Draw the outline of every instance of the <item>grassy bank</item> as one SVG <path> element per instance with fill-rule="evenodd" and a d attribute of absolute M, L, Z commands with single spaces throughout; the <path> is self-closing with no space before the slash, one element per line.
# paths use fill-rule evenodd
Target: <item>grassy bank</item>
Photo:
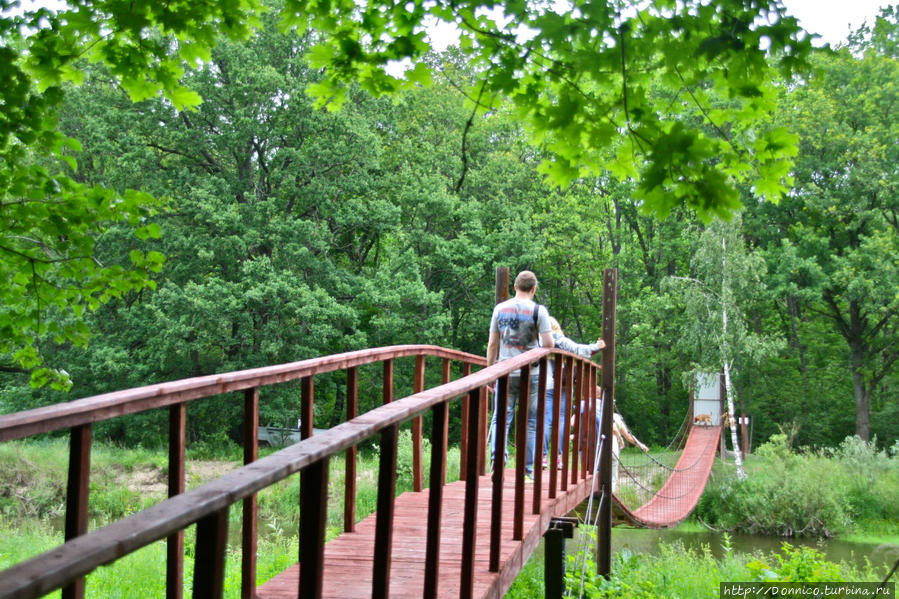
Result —
<path fill-rule="evenodd" d="M 795 547 L 785 542 L 779 552 L 740 554 L 732 551 L 724 534 L 724 557 L 716 558 L 708 546 L 693 550 L 678 542 L 668 544 L 660 543 L 658 553 L 653 555 L 622 550 L 614 555 L 612 566 L 612 577 L 608 580 L 595 575 L 596 567 L 591 556 L 569 552 L 566 584 L 577 597 L 583 587 L 583 596 L 592 598 L 645 599 L 667 598 L 680 599 L 719 599 L 719 582 L 867 582 L 883 580 L 887 570 L 882 567 L 858 567 L 844 562 L 836 563 L 826 560 L 820 551 L 809 547 Z M 530 599 L 541 595 L 543 588 L 543 566 L 541 561 L 530 560 L 506 595 L 507 599 Z"/>
<path fill-rule="evenodd" d="M 833 452 L 794 452 L 778 437 L 758 450 L 747 465 L 751 477 L 738 482 L 728 466 L 718 468 L 697 512 L 705 523 L 741 531 L 741 523 L 754 523 L 748 532 L 798 530 L 820 521 L 828 533 L 869 541 L 895 542 L 899 520 L 894 496 L 899 484 L 899 457 L 849 441 Z M 827 561 L 813 549 L 784 546 L 779 553 L 744 555 L 728 551 L 718 559 L 706 550 L 692 550 L 675 543 L 662 545 L 655 556 L 624 551 L 615 555 L 612 581 L 597 579 L 591 557 L 576 556 L 573 544 L 569 546 L 571 583 L 579 586 L 582 569 L 588 597 L 717 597 L 718 582 L 762 580 L 788 576 L 821 576 L 830 581 L 876 581 L 882 572 Z M 51 548 L 63 540 L 60 528 L 64 505 L 68 447 L 66 441 L 50 440 L 0 444 L 0 570 Z M 92 480 L 90 500 L 91 530 L 165 499 L 167 456 L 165 451 L 95 445 L 92 455 Z M 258 584 L 296 563 L 299 513 L 299 476 L 294 476 L 260 493 Z M 103 598 L 163 596 L 165 544 L 157 543 L 94 572 L 88 579 L 90 596 Z M 193 488 L 238 466 L 239 447 L 212 452 L 203 447 L 188 452 L 188 488 Z M 376 450 L 360 453 L 356 500 L 357 520 L 375 510 L 378 455 Z M 332 538 L 342 530 L 344 465 L 341 457 L 331 462 L 327 537 Z M 543 593 L 543 564 L 539 557 L 530 560 L 510 591 L 509 597 L 538 597 Z M 412 490 L 411 436 L 404 430 L 399 440 L 397 492 Z M 240 551 L 236 541 L 227 553 L 226 597 L 239 597 Z M 185 583 L 188 595 L 192 576 L 193 528 L 186 531 Z M 447 473 L 451 481 L 458 477 L 459 451 L 450 450 Z M 231 511 L 229 531 L 240 530 L 240 508 L 236 505 Z M 431 449 L 424 441 L 425 465 Z M 698 521 L 685 525 L 700 529 Z"/>
<path fill-rule="evenodd" d="M 725 531 L 788 537 L 797 536 L 824 537 L 854 535 L 869 536 L 889 536 L 899 534 L 899 502 L 896 498 L 899 487 L 899 443 L 889 451 L 879 450 L 855 437 L 849 437 L 836 449 L 796 451 L 790 447 L 785 435 L 775 435 L 746 460 L 747 479 L 737 479 L 732 465 L 718 462 L 694 515 L 709 526 Z"/>
<path fill-rule="evenodd" d="M 48 550 L 63 542 L 62 521 L 64 515 L 68 444 L 64 439 L 0 443 L 0 570 Z M 138 448 L 122 448 L 95 443 L 91 455 L 91 483 L 89 507 L 90 531 L 166 499 L 167 451 Z M 259 539 L 257 585 L 296 563 L 298 554 L 299 502 L 299 476 L 293 476 L 259 493 Z M 88 577 L 89 596 L 101 599 L 144 598 L 165 595 L 165 543 L 158 542 L 97 570 Z M 236 446 L 218 450 L 223 459 L 208 459 L 216 453 L 201 447 L 188 451 L 186 468 L 188 490 L 240 466 L 236 458 L 241 452 Z M 370 450 L 359 454 L 357 468 L 356 519 L 360 520 L 374 512 L 377 500 L 378 451 Z M 342 531 L 345 466 L 341 456 L 330 461 L 327 539 L 335 537 Z M 239 503 L 230 510 L 229 527 L 234 541 L 228 549 L 226 568 L 226 597 L 240 597 L 240 546 L 236 534 L 240 530 L 241 510 Z M 412 489 L 412 446 L 410 433 L 402 430 L 398 444 L 396 492 L 401 493 Z M 185 596 L 189 596 L 193 570 L 194 528 L 190 526 L 185 532 Z M 457 481 L 460 461 L 458 449 L 450 449 L 447 460 L 447 478 Z M 423 464 L 429 464 L 430 444 L 423 440 Z"/>

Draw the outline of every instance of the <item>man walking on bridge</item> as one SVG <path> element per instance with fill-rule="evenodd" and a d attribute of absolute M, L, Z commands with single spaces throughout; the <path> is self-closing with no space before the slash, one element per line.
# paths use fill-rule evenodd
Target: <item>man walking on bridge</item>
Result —
<path fill-rule="evenodd" d="M 512 358 L 539 346 L 550 348 L 555 347 L 547 309 L 534 301 L 537 285 L 537 278 L 533 272 L 525 270 L 519 273 L 514 282 L 515 296 L 495 306 L 492 316 L 487 351 L 487 365 Z M 535 451 L 539 373 L 535 367 L 530 372 L 525 470 L 528 476 L 532 476 Z M 521 382 L 520 370 L 516 370 L 509 375 L 507 411 L 505 421 L 506 438 L 512 420 Z M 491 423 L 492 459 L 496 464 L 496 426 L 498 418 L 495 408 Z"/>

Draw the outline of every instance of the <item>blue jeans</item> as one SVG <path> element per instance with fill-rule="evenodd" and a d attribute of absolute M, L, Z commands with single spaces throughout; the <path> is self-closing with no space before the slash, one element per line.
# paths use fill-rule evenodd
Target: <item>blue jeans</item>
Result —
<path fill-rule="evenodd" d="M 551 434 L 554 408 L 553 404 L 554 388 L 549 388 L 546 390 L 545 403 L 544 438 L 543 453 L 544 458 L 548 453 L 551 443 Z M 564 423 L 566 404 L 566 397 L 564 387 L 560 395 L 560 405 L 558 425 L 558 454 L 561 455 L 565 441 L 564 436 Z"/>
<path fill-rule="evenodd" d="M 529 392 L 525 469 L 528 474 L 533 473 L 533 468 L 536 439 L 538 394 L 539 374 L 530 375 Z M 506 435 L 506 445 L 508 445 L 509 429 L 514 416 L 520 388 L 520 377 L 513 377 L 509 377 L 507 408 L 505 425 Z M 495 463 L 496 455 L 496 434 L 497 410 L 494 409 L 490 427 L 490 432 L 492 452 L 492 458 Z M 507 447 L 504 447 L 504 457 L 508 457 Z M 495 397 L 498 392 L 498 381 L 495 390 Z"/>

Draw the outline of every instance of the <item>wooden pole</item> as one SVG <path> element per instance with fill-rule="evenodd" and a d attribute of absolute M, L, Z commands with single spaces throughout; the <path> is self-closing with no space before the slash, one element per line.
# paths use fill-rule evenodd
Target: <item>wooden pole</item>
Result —
<path fill-rule="evenodd" d="M 748 419 L 745 413 L 746 412 L 742 412 L 740 417 L 741 433 L 741 445 L 742 457 L 745 462 L 748 445 L 747 424 Z"/>
<path fill-rule="evenodd" d="M 509 297 L 509 267 L 496 267 L 495 290 L 495 304 L 497 304 L 508 299 Z"/>
<path fill-rule="evenodd" d="M 244 499 L 242 506 L 242 527 L 241 580 L 241 599 L 254 599 L 255 595 L 257 566 L 258 530 L 257 523 L 258 508 L 257 497 L 255 494 Z M 259 388 L 255 387 L 244 391 L 244 413 L 243 432 L 244 466 L 258 460 L 259 393 Z"/>
<path fill-rule="evenodd" d="M 91 424 L 84 424 L 71 428 L 70 454 L 67 484 L 65 524 L 65 538 L 67 542 L 88 532 L 88 503 L 90 483 L 90 458 L 92 438 L 92 431 Z M 81 577 L 62 589 L 61 596 L 65 599 L 83 599 L 85 591 L 85 579 Z"/>
<path fill-rule="evenodd" d="M 603 439 L 600 458 L 600 486 L 602 493 L 598 511 L 597 544 L 597 573 L 609 579 L 611 572 L 612 490 L 611 468 L 612 464 L 612 407 L 614 396 L 615 366 L 615 333 L 617 302 L 617 269 L 610 268 L 604 270 L 603 285 L 603 307 L 602 330 L 605 346 L 602 357 L 602 418 L 600 426 Z"/>

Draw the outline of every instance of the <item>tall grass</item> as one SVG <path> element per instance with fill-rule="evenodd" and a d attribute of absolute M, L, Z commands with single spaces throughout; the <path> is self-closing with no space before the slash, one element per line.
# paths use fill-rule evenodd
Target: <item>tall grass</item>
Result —
<path fill-rule="evenodd" d="M 159 541 L 121 558 L 109 565 L 98 568 L 86 578 L 87 596 L 102 599 L 142 599 L 165 596 L 166 542 Z M 0 535 L 4 536 L 0 547 L 0 571 L 35 554 L 37 548 L 41 551 L 51 548 L 61 541 L 60 536 L 48 523 L 35 520 L 14 524 L 4 518 L 0 523 Z M 296 563 L 298 556 L 298 542 L 296 537 L 280 534 L 269 534 L 259 538 L 257 556 L 257 586 Z M 236 598 L 240 596 L 240 571 L 241 552 L 238 546 L 230 545 L 226 555 L 225 597 Z M 190 597 L 194 566 L 193 557 L 195 530 L 192 526 L 185 531 L 185 546 L 186 552 L 184 566 L 185 596 Z M 57 590 L 46 597 L 59 598 L 62 594 Z"/>
<path fill-rule="evenodd" d="M 64 440 L 52 440 L 13 442 L 0 445 L 0 461 L 4 466 L 0 474 L 0 570 L 40 554 L 63 542 L 61 526 L 65 508 L 65 486 L 69 444 Z M 92 530 L 165 499 L 165 489 L 149 494 L 123 483 L 136 473 L 166 481 L 167 452 L 142 449 L 125 449 L 97 443 L 92 450 L 91 483 L 89 516 Z M 298 562 L 298 548 L 300 476 L 296 475 L 263 490 L 258 494 L 259 516 L 257 586 Z M 87 577 L 89 596 L 101 599 L 142 598 L 165 595 L 165 542 L 157 542 L 96 570 Z M 379 466 L 379 453 L 377 448 L 359 453 L 357 467 L 356 522 L 374 513 L 377 503 L 377 474 Z M 343 529 L 345 463 L 342 455 L 330 459 L 329 476 L 327 539 L 335 538 Z M 239 597 L 241 552 L 237 535 L 241 520 L 241 505 L 237 504 L 230 509 L 229 526 L 234 541 L 228 548 L 226 560 L 226 597 Z M 398 439 L 396 490 L 398 494 L 413 489 L 411 432 L 403 430 Z M 185 596 L 191 596 L 195 527 L 185 530 Z M 447 460 L 447 477 L 450 482 L 458 479 L 460 459 L 458 448 L 449 448 Z M 428 484 L 430 443 L 423 439 L 424 485 Z M 238 466 L 236 460 L 222 463 L 222 472 Z M 208 447 L 200 454 L 194 453 L 188 458 L 209 458 Z M 189 487 L 201 484 L 203 479 L 189 481 Z M 233 448 L 224 453 L 229 458 L 235 455 Z M 57 591 L 49 597 L 60 597 Z"/>

